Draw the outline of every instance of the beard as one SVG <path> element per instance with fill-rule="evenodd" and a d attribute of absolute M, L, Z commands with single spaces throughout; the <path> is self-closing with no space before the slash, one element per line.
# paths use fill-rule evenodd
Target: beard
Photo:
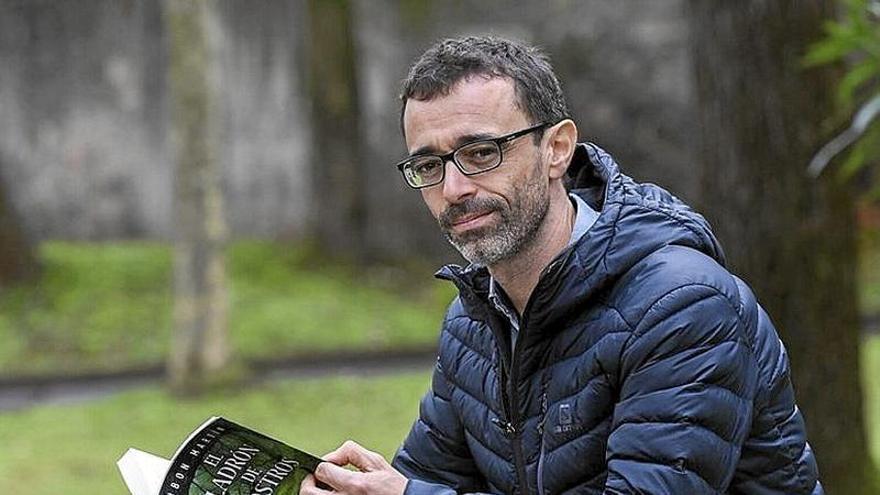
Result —
<path fill-rule="evenodd" d="M 535 172 L 523 186 L 514 188 L 509 203 L 497 198 L 471 198 L 463 202 L 449 206 L 437 219 L 446 238 L 462 255 L 470 263 L 488 266 L 507 260 L 523 252 L 533 244 L 549 209 L 549 196 L 546 182 L 541 180 L 541 167 L 535 164 Z M 453 232 L 452 227 L 456 221 L 466 215 L 496 213 L 497 221 L 493 224 L 459 233 Z"/>

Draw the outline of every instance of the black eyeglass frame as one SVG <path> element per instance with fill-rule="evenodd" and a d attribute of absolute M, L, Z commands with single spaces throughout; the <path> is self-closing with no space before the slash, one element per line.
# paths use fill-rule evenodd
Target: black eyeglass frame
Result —
<path fill-rule="evenodd" d="M 445 178 L 445 166 L 447 162 L 451 161 L 462 174 L 466 176 L 472 176 L 488 172 L 497 168 L 502 164 L 504 159 L 503 152 L 503 145 L 518 138 L 553 125 L 551 122 L 545 122 L 508 134 L 494 138 L 480 139 L 462 144 L 451 151 L 443 155 L 421 154 L 410 156 L 398 163 L 397 167 L 403 176 L 404 180 L 408 186 L 414 189 L 420 189 L 433 186 L 442 183 Z M 490 167 L 473 172 L 466 171 L 458 161 L 455 155 L 464 148 L 479 143 L 491 143 L 497 146 L 499 153 L 498 163 Z M 417 158 L 423 158 L 425 157 L 434 157 L 439 158 L 442 162 L 442 172 L 439 180 L 431 183 L 417 186 L 412 184 L 407 178 L 404 168 L 408 163 Z"/>

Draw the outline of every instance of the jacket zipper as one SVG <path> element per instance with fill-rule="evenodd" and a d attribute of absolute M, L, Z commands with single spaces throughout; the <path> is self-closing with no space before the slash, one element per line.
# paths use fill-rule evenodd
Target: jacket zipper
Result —
<path fill-rule="evenodd" d="M 543 472 L 546 447 L 546 443 L 544 437 L 544 430 L 547 412 L 547 395 L 545 391 L 542 395 L 541 408 L 541 419 L 537 426 L 537 430 L 540 442 L 540 451 L 536 471 L 537 469 L 537 487 L 538 495 L 544 495 L 545 492 L 543 479 L 545 474 Z"/>
<path fill-rule="evenodd" d="M 513 448 L 515 469 L 519 480 L 520 490 L 523 495 L 528 495 L 529 487 L 522 445 L 521 433 L 518 429 L 520 421 L 519 414 L 519 401 L 517 390 L 519 359 L 521 352 L 521 344 L 525 342 L 527 318 L 534 299 L 530 296 L 523 311 L 520 329 L 520 340 L 513 350 L 509 365 L 509 372 L 507 377 L 507 402 L 507 421 L 504 425 L 502 421 L 491 420 L 497 425 L 503 427 L 506 433 L 510 436 Z M 571 246 L 555 257 L 542 272 L 536 285 L 532 295 L 551 272 L 558 267 L 564 264 L 573 251 Z M 539 461 L 539 465 L 543 456 L 543 437 Z M 543 490 L 539 481 L 538 490 Z M 502 385 L 502 394 L 505 387 Z"/>
<path fill-rule="evenodd" d="M 522 489 L 522 493 L 529 494 L 527 474 L 525 468 L 525 461 L 522 449 L 522 437 L 516 429 L 519 425 L 519 404 L 517 392 L 519 365 L 519 358 L 522 346 L 525 342 L 527 337 L 527 321 L 533 301 L 533 297 L 529 297 L 523 312 L 520 329 L 519 341 L 514 349 L 508 385 L 512 412 L 516 415 L 510 418 L 514 428 L 513 448 L 516 468 Z M 536 285 L 532 295 L 537 291 L 541 284 L 551 272 L 564 263 L 573 250 L 569 248 L 555 258 L 542 272 Z M 538 476 L 542 476 L 539 468 L 543 467 L 541 460 L 543 456 L 543 437 L 539 456 Z M 539 492 L 543 491 L 540 478 L 537 482 Z M 542 397 L 542 401 L 546 399 L 545 393 Z"/>
<path fill-rule="evenodd" d="M 518 376 L 518 369 L 519 345 L 514 350 L 510 375 L 508 385 L 508 391 L 511 403 L 511 414 L 509 421 L 510 431 L 512 435 L 512 440 L 515 466 L 521 489 L 520 492 L 525 495 L 529 493 L 527 474 L 525 468 L 525 462 L 522 447 L 522 441 L 519 429 L 520 422 L 519 413 L 519 403 L 517 390 Z"/>
<path fill-rule="evenodd" d="M 501 429 L 511 441 L 514 458 L 514 466 L 521 494 L 525 495 L 529 494 L 527 476 L 522 448 L 519 428 L 518 397 L 516 390 L 516 385 L 518 378 L 518 370 L 519 346 L 514 348 L 512 354 L 500 345 L 501 363 L 499 380 L 501 384 L 502 405 L 505 415 L 505 421 L 498 418 L 492 418 L 491 422 Z M 502 345 L 505 340 L 499 337 L 497 341 Z"/>

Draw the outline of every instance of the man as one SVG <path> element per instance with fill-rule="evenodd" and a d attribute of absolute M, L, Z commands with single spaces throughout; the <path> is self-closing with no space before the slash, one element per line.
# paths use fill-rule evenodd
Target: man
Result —
<path fill-rule="evenodd" d="M 814 458 L 805 438 L 804 422 L 795 404 L 785 352 L 770 321 L 745 284 L 725 270 L 722 251 L 705 220 L 662 188 L 636 182 L 621 173 L 610 156 L 593 144 L 576 144 L 578 132 L 548 60 L 533 48 L 497 38 L 469 37 L 441 41 L 416 61 L 403 85 L 401 123 L 410 156 L 398 165 L 408 184 L 418 190 L 448 239 L 471 264 L 466 268 L 447 266 L 437 276 L 455 282 L 460 292 L 446 316 L 431 390 L 423 400 L 419 417 L 391 466 L 380 456 L 350 442 L 326 457 L 314 476 L 338 493 L 400 494 L 515 493 L 715 494 L 719 493 L 822 494 Z M 301 492 L 308 495 L 327 493 L 308 478 Z"/>

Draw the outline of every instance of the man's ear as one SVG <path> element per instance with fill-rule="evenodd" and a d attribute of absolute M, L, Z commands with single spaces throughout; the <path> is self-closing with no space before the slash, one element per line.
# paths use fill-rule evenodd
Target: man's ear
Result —
<path fill-rule="evenodd" d="M 565 119 L 545 130 L 545 138 L 547 145 L 547 163 L 549 163 L 549 179 L 560 179 L 564 177 L 574 152 L 577 143 L 578 131 L 575 123 L 570 119 Z"/>

